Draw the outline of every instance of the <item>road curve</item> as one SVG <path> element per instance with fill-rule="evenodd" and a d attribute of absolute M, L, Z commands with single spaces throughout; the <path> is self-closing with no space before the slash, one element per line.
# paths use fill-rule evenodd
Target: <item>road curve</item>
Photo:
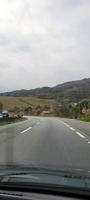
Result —
<path fill-rule="evenodd" d="M 28 120 L 23 122 L 11 125 L 0 127 L 0 164 L 24 164 L 28 165 L 32 164 L 44 166 L 60 167 L 67 167 L 76 168 L 79 170 L 89 170 L 90 168 L 90 136 L 88 133 L 88 128 L 83 131 L 79 127 L 79 120 L 77 123 L 71 120 L 67 121 L 63 119 L 54 118 L 40 117 L 29 117 Z M 78 127 L 77 125 L 78 122 Z"/>

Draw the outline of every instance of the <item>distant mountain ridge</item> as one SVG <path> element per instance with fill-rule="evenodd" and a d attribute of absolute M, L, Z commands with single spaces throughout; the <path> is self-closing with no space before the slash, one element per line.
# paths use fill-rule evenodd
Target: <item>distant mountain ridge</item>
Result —
<path fill-rule="evenodd" d="M 9 96 L 22 97 L 26 96 L 25 97 L 31 96 L 40 98 L 45 99 L 68 99 L 72 101 L 76 101 L 81 100 L 85 98 L 90 98 L 90 78 L 86 78 L 88 79 L 85 79 L 74 81 L 67 82 L 57 85 L 54 87 L 45 87 L 39 88 L 28 90 L 25 89 L 13 91 L 11 92 L 0 93 L 0 96 Z"/>

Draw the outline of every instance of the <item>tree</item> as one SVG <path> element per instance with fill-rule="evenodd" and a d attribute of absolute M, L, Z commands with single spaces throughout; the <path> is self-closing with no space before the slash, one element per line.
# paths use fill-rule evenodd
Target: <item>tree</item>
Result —
<path fill-rule="evenodd" d="M 24 112 L 29 113 L 27 114 L 32 114 L 32 107 L 30 105 L 28 108 L 27 106 L 24 110 Z"/>

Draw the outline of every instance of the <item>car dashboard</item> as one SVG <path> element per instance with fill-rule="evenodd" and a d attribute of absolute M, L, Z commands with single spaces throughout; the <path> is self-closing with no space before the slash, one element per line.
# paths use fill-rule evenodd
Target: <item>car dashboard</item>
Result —
<path fill-rule="evenodd" d="M 90 199 L 84 196 L 84 197 L 79 196 L 79 198 L 77 195 L 77 197 L 73 195 L 66 195 L 66 194 L 64 195 L 60 194 L 62 195 L 58 194 L 60 195 L 54 194 L 56 195 L 52 194 L 54 195 L 50 194 L 42 194 L 40 193 L 26 192 L 10 191 L 5 191 L 1 190 L 0 193 L 0 200 L 78 200 L 82 199 L 82 200 L 86 199 Z"/>

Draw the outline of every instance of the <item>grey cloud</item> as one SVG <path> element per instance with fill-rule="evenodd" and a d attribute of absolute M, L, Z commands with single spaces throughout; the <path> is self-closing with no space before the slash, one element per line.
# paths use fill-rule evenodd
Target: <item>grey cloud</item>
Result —
<path fill-rule="evenodd" d="M 5 0 L 4 3 L 2 2 L 0 10 L 0 74 L 2 75 L 0 81 L 0 90 L 10 90 L 24 88 L 33 88 L 48 85 L 46 86 L 51 86 L 63 82 L 73 80 L 90 76 L 90 54 L 89 56 L 90 48 L 90 11 L 90 1 L 78 0 L 79 1 L 70 0 L 66 0 L 62 1 L 58 0 L 26 0 L 28 1 L 21 0 L 11 1 Z"/>
<path fill-rule="evenodd" d="M 5 36 L 7 35 L 0 34 L 0 46 L 7 45 L 8 45 L 10 41 L 9 37 Z"/>

